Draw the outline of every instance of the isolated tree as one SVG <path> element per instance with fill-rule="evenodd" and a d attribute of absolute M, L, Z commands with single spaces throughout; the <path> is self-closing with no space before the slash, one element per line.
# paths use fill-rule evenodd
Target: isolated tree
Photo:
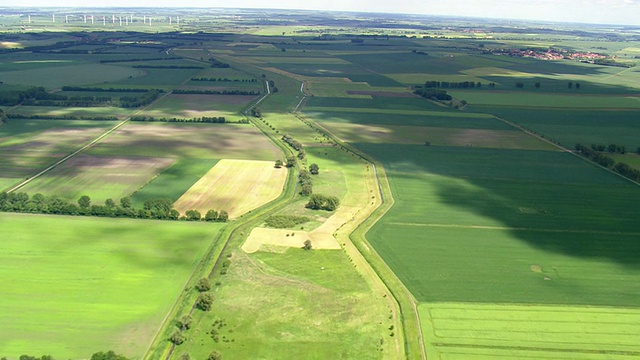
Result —
<path fill-rule="evenodd" d="M 229 215 L 226 210 L 221 210 L 219 214 L 218 215 L 217 221 L 224 222 L 228 221 L 229 217 Z"/>
<path fill-rule="evenodd" d="M 207 278 L 202 278 L 196 283 L 195 288 L 200 292 L 205 292 L 210 290 L 212 285 L 210 280 Z"/>
<path fill-rule="evenodd" d="M 303 249 L 306 250 L 310 250 L 312 249 L 312 245 L 310 240 L 308 239 L 304 241 L 304 244 Z"/>
<path fill-rule="evenodd" d="M 210 209 L 212 210 L 208 210 L 208 211 L 205 215 L 205 221 L 209 221 L 209 222 L 217 220 L 218 216 L 218 212 L 216 210 Z"/>
<path fill-rule="evenodd" d="M 567 89 L 572 89 L 573 85 L 573 83 L 572 82 L 568 82 L 567 87 L 569 88 Z"/>
<path fill-rule="evenodd" d="M 319 166 L 315 163 L 314 163 L 309 166 L 309 172 L 313 175 L 318 175 L 319 173 Z"/>
<path fill-rule="evenodd" d="M 214 301 L 214 297 L 213 293 L 205 292 L 200 294 L 196 302 L 196 308 L 197 308 L 204 311 L 209 311 L 211 308 Z"/>
<path fill-rule="evenodd" d="M 201 214 L 198 210 L 190 209 L 192 210 L 187 210 L 185 214 L 187 222 L 188 221 L 197 221 L 201 220 Z"/>
<path fill-rule="evenodd" d="M 536 89 L 540 88 L 541 84 L 540 82 L 537 82 L 534 84 L 535 88 L 538 88 Z"/>
<path fill-rule="evenodd" d="M 286 167 L 290 167 L 288 168 L 295 166 L 295 164 L 296 160 L 294 156 L 288 156 L 286 160 Z"/>
<path fill-rule="evenodd" d="M 131 208 L 132 204 L 131 198 L 129 197 L 124 197 L 120 199 L 120 206 L 123 208 L 128 209 L 126 208 Z"/>
<path fill-rule="evenodd" d="M 284 165 L 283 164 L 282 160 L 279 159 L 275 161 L 275 168 L 280 168 Z"/>
<path fill-rule="evenodd" d="M 576 82 L 575 84 L 575 88 L 578 90 L 579 90 L 581 86 L 580 83 Z"/>
<path fill-rule="evenodd" d="M 85 195 L 84 195 L 80 197 L 78 201 L 78 204 L 81 209 L 88 209 L 91 205 L 91 200 L 89 196 Z"/>
<path fill-rule="evenodd" d="M 107 352 L 99 352 L 95 353 L 91 356 L 90 360 L 129 360 L 125 356 L 116 354 L 114 351 L 110 350 Z"/>
<path fill-rule="evenodd" d="M 313 190 L 312 185 L 310 184 L 304 184 L 301 186 L 300 195 L 304 196 L 308 196 L 312 194 Z"/>
<path fill-rule="evenodd" d="M 168 340 L 174 344 L 176 345 L 180 345 L 185 342 L 187 338 L 186 337 L 180 330 L 174 330 L 174 331 L 171 335 Z"/>
<path fill-rule="evenodd" d="M 522 82 L 516 82 L 515 86 L 518 88 L 522 88 L 524 87 L 524 83 Z"/>
<path fill-rule="evenodd" d="M 207 360 L 222 360 L 222 354 L 219 352 L 215 350 L 211 352 L 207 358 Z"/>
<path fill-rule="evenodd" d="M 192 322 L 192 316 L 190 315 L 182 315 L 176 322 L 176 326 L 182 331 L 190 329 Z"/>

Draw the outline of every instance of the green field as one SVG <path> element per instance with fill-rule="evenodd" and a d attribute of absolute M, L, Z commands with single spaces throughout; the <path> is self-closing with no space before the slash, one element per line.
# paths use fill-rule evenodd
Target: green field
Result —
<path fill-rule="evenodd" d="M 93 218 L 5 214 L 0 214 L 0 228 L 3 235 L 0 245 L 0 282 L 4 293 L 0 300 L 0 321 L 3 325 L 1 331 L 0 353 L 14 359 L 23 354 L 54 354 L 59 358 L 87 358 L 95 352 L 111 349 L 133 358 L 141 358 L 195 267 L 223 225 L 121 219 L 117 220 Z"/>
<path fill-rule="evenodd" d="M 7 72 L 0 72 L 0 80 L 9 84 L 23 84 L 35 86 L 43 86 L 48 89 L 54 89 L 63 86 L 87 85 L 106 82 L 116 81 L 139 76 L 143 73 L 138 69 L 110 65 L 94 64 L 83 64 L 85 65 L 63 66 L 56 66 L 53 71 L 51 68 L 43 68 L 11 71 Z"/>
<path fill-rule="evenodd" d="M 261 252 L 249 255 L 239 252 L 234 252 L 229 273 L 221 278 L 223 285 L 216 290 L 216 301 L 211 311 L 202 315 L 198 321 L 197 328 L 203 330 L 194 334 L 185 345 L 177 349 L 179 355 L 184 351 L 194 358 L 204 358 L 214 349 L 220 351 L 226 359 L 271 358 L 276 354 L 293 358 L 317 359 L 338 358 L 355 358 L 382 359 L 393 350 L 388 328 L 392 322 L 388 318 L 389 310 L 369 288 L 342 251 L 328 250 L 310 252 L 299 249 L 291 249 L 283 254 Z M 212 340 L 211 329 L 215 329 L 219 335 L 219 342 Z M 221 320 L 224 326 L 214 325 L 215 320 Z"/>
<path fill-rule="evenodd" d="M 429 343 L 433 345 L 428 348 L 428 358 L 433 359 L 523 359 L 527 358 L 544 359 L 632 359 L 640 355 L 640 348 L 638 341 L 640 334 L 637 324 L 640 319 L 640 310 L 600 307 L 510 305 L 496 304 L 436 303 L 419 306 L 423 330 Z"/>
<path fill-rule="evenodd" d="M 170 199 L 174 202 L 213 167 L 219 161 L 216 159 L 206 159 L 184 158 L 180 159 L 139 190 L 132 196 L 132 201 L 135 206 L 141 207 L 146 200 L 157 198 L 166 198 Z"/>

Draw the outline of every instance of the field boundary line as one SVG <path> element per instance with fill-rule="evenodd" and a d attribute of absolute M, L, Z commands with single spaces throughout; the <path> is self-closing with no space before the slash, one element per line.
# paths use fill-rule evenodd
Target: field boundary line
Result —
<path fill-rule="evenodd" d="M 11 193 L 20 189 L 36 179 L 77 155 L 96 144 L 123 126 L 131 120 L 131 118 L 140 113 L 172 93 L 173 92 L 169 91 L 146 106 L 132 113 L 123 120 L 90 142 L 41 171 L 18 184 L 6 191 L 6 193 Z"/>
<path fill-rule="evenodd" d="M 605 170 L 635 185 L 640 186 L 640 182 L 637 182 L 622 175 L 618 173 L 591 160 L 580 155 L 574 151 L 567 148 L 560 144 L 546 138 L 518 124 L 500 117 L 493 115 L 494 118 L 518 129 L 530 135 L 548 143 L 561 150 L 565 152 L 575 156 L 595 166 Z"/>

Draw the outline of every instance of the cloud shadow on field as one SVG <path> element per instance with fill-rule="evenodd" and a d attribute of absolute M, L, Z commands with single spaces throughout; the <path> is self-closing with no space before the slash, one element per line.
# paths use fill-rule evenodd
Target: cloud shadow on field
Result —
<path fill-rule="evenodd" d="M 450 221 L 448 225 L 492 227 L 508 230 L 512 237 L 539 249 L 572 257 L 597 260 L 604 259 L 634 269 L 640 268 L 640 224 L 637 220 L 640 216 L 636 205 L 640 200 L 637 187 L 629 182 L 566 153 L 545 151 L 509 150 L 402 145 L 355 144 L 358 148 L 378 158 L 388 170 L 397 204 L 425 202 L 424 211 L 413 205 L 414 212 L 403 213 L 392 208 L 386 217 L 388 221 L 429 224 L 435 219 Z"/>

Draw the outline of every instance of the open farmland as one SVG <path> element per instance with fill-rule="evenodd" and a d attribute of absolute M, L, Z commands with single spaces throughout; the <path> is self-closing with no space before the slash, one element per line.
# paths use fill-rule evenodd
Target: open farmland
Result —
<path fill-rule="evenodd" d="M 33 120 L 19 119 L 0 126 L 0 189 L 3 189 L 16 182 L 36 173 L 41 169 L 72 152 L 78 144 L 86 143 L 95 138 L 108 127 L 113 125 L 113 122 L 103 121 L 98 122 L 86 121 L 46 120 Z"/>
<path fill-rule="evenodd" d="M 255 99 L 255 96 L 239 95 L 211 95 L 191 94 L 187 95 L 177 94 L 172 94 L 159 101 L 151 107 L 143 111 L 138 115 L 145 116 L 149 116 L 157 118 L 187 118 L 187 119 L 204 117 L 224 117 L 230 122 L 236 122 L 244 117 L 238 114 L 238 109 Z"/>
<path fill-rule="evenodd" d="M 110 65 L 94 64 L 83 64 L 71 66 L 56 66 L 55 69 L 45 68 L 0 72 L 0 80 L 9 84 L 24 84 L 36 86 L 44 86 L 45 88 L 52 89 L 67 85 L 87 85 L 99 83 L 115 81 L 132 77 L 142 76 L 142 72 L 137 69 Z"/>
<path fill-rule="evenodd" d="M 227 211 L 232 218 L 237 217 L 248 211 L 252 210 L 278 197 L 282 191 L 286 178 L 287 170 L 275 168 L 273 162 L 267 161 L 228 160 L 222 159 L 215 166 L 188 190 L 175 202 L 174 207 L 183 214 L 188 210 L 194 209 L 204 214 L 210 209 Z"/>
<path fill-rule="evenodd" d="M 440 359 L 520 359 L 528 358 L 543 359 L 632 359 L 640 355 L 640 348 L 638 341 L 640 330 L 636 325 L 640 319 L 640 310 L 627 308 L 560 306 L 545 306 L 489 304 L 439 303 L 419 307 L 425 334 L 432 345 L 428 348 L 429 358 Z M 505 342 L 511 345 L 504 348 Z"/>
<path fill-rule="evenodd" d="M 172 164 L 176 160 L 169 158 L 141 157 L 99 156 L 79 155 L 69 160 L 37 179 L 24 186 L 21 190 L 30 194 L 41 193 L 45 195 L 58 195 L 70 201 L 75 201 L 84 195 L 88 195 L 96 203 L 102 203 L 107 199 L 119 199 L 132 193 L 144 185 L 150 179 Z"/>
<path fill-rule="evenodd" d="M 137 123 L 133 122 L 122 127 L 95 147 L 89 150 L 89 154 L 96 155 L 149 156 L 154 157 L 205 158 L 219 159 L 224 158 L 237 159 L 270 160 L 274 161 L 281 155 L 277 148 L 254 127 L 249 124 L 214 124 L 166 123 Z"/>
<path fill-rule="evenodd" d="M 142 358 L 154 335 L 205 251 L 215 239 L 221 225 L 120 219 L 116 221 L 96 218 L 0 214 L 0 228 L 3 235 L 0 245 L 0 283 L 3 289 L 0 305 L 1 336 L 0 353 L 15 359 L 26 351 L 32 353 L 54 353 L 61 358 L 86 358 L 100 349 L 112 349 L 131 358 Z"/>

